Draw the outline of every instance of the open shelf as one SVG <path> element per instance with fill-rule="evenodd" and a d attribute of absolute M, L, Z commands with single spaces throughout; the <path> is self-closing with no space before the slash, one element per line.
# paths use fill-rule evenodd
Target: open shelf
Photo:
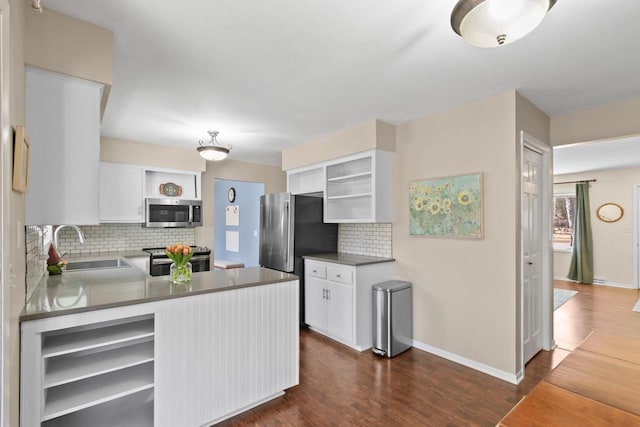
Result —
<path fill-rule="evenodd" d="M 153 410 L 154 396 L 153 390 L 144 390 L 139 392 L 76 412 L 41 423 L 43 427 L 152 427 L 154 418 Z"/>
<path fill-rule="evenodd" d="M 75 332 L 70 332 L 57 335 L 45 336 L 42 351 L 42 357 L 47 358 L 91 349 L 134 340 L 154 335 L 154 326 L 153 319 L 146 319 L 140 321 Z"/>
<path fill-rule="evenodd" d="M 329 196 L 328 195 L 327 200 L 337 200 L 354 198 L 365 197 L 371 197 L 372 195 L 370 192 L 368 193 L 349 194 L 343 195 Z"/>
<path fill-rule="evenodd" d="M 147 341 L 131 345 L 103 351 L 60 356 L 47 359 L 46 371 L 44 379 L 44 387 L 49 388 L 134 366 L 140 365 L 154 360 L 154 342 L 147 337 Z"/>
<path fill-rule="evenodd" d="M 328 182 L 334 182 L 347 181 L 355 179 L 357 179 L 365 177 L 371 177 L 372 173 L 370 171 L 368 172 L 364 172 L 351 174 L 349 175 L 339 176 L 327 179 Z"/>
<path fill-rule="evenodd" d="M 46 400 L 42 422 L 97 405 L 144 390 L 154 388 L 154 366 L 152 362 L 132 367 L 74 382 L 47 389 L 46 394 Z"/>

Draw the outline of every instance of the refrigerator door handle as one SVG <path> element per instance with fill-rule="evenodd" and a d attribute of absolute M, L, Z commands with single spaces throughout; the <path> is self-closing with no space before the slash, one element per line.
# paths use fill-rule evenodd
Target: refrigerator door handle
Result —
<path fill-rule="evenodd" d="M 282 229 L 286 230 L 286 234 L 283 233 L 284 240 L 285 256 L 285 266 L 289 269 L 290 247 L 290 235 L 291 229 L 290 225 L 291 221 L 290 222 L 289 202 L 284 200 L 283 204 L 284 208 L 282 218 Z"/>

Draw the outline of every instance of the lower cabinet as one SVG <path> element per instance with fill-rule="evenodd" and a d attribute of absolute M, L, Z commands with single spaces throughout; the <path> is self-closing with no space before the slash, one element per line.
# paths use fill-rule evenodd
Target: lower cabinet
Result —
<path fill-rule="evenodd" d="M 21 427 L 153 427 L 193 427 L 211 425 L 278 396 L 299 382 L 299 285 L 297 280 L 183 297 L 21 322 Z"/>
<path fill-rule="evenodd" d="M 353 310 L 353 291 L 352 286 L 333 283 L 329 281 L 320 279 L 313 277 L 308 277 L 305 282 L 305 307 L 306 323 L 328 333 L 330 335 L 347 342 L 353 341 L 353 319 L 351 314 Z"/>
<path fill-rule="evenodd" d="M 354 266 L 306 259 L 305 264 L 305 321 L 312 329 L 353 348 L 362 351 L 371 347 L 372 341 L 372 296 L 371 285 L 392 279 L 392 266 L 391 262 Z"/>

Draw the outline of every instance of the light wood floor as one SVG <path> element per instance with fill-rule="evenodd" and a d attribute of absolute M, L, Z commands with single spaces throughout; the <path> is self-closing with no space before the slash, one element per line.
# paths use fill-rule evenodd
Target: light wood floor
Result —
<path fill-rule="evenodd" d="M 562 282 L 557 282 L 556 286 L 580 291 L 555 312 L 555 335 L 559 348 L 552 352 L 541 352 L 526 366 L 525 379 L 516 386 L 419 350 L 412 349 L 390 360 L 379 358 L 370 352 L 358 353 L 308 330 L 301 331 L 300 372 L 300 385 L 289 390 L 281 397 L 222 423 L 231 426 L 334 426 L 338 425 L 373 426 L 494 426 L 554 368 L 595 330 L 640 337 L 640 313 L 631 313 L 632 308 L 640 296 L 637 291 Z M 556 389 L 535 392 L 544 393 L 552 400 Z"/>

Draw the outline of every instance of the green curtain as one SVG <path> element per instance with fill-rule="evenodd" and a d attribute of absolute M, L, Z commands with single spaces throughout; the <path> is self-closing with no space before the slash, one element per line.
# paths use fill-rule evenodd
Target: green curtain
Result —
<path fill-rule="evenodd" d="M 576 183 L 576 198 L 575 215 L 573 231 L 573 242 L 572 255 L 568 278 L 583 283 L 591 284 L 593 280 L 593 250 L 592 233 L 590 220 L 589 189 L 589 182 Z"/>

